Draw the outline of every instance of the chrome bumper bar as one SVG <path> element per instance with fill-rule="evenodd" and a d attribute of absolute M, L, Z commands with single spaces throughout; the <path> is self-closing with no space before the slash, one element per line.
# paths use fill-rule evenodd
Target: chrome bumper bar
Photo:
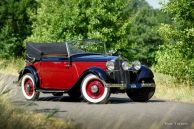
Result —
<path fill-rule="evenodd" d="M 112 88 L 128 89 L 135 89 L 147 87 L 156 87 L 156 84 L 154 83 L 134 83 L 130 84 L 131 83 L 127 84 L 108 84 L 105 86 Z"/>

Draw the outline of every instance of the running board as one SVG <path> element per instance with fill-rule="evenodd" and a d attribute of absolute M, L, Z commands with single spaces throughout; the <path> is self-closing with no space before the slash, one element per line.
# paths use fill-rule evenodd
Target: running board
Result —
<path fill-rule="evenodd" d="M 60 93 L 58 92 L 63 93 L 67 92 L 67 90 L 49 90 L 37 89 L 39 90 L 35 90 L 37 91 L 45 93 Z"/>

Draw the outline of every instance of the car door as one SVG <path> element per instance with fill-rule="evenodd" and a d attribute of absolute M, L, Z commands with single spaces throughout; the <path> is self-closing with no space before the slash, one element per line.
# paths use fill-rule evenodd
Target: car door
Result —
<path fill-rule="evenodd" d="M 78 78 L 78 75 L 76 70 L 76 66 L 72 65 L 70 65 L 70 63 L 66 58 L 65 60 L 55 61 L 57 60 L 51 61 L 53 60 L 47 61 L 42 61 L 40 64 L 40 68 L 39 72 L 41 84 L 41 88 L 46 89 L 54 89 L 59 90 L 57 89 L 62 89 L 66 90 L 70 88 L 74 85 Z"/>

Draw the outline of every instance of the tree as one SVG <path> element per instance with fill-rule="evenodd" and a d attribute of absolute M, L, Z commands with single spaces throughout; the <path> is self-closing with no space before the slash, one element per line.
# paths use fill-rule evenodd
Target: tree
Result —
<path fill-rule="evenodd" d="M 194 25 L 194 12 L 193 8 L 194 6 L 194 2 L 190 0 L 170 0 L 168 4 L 164 7 L 163 11 L 170 13 L 172 16 L 173 24 L 169 25 L 170 24 L 164 24 L 160 27 L 159 31 L 165 42 L 165 44 L 160 47 L 160 49 L 157 54 L 156 59 L 157 62 L 156 67 L 159 72 L 161 72 L 175 76 L 180 81 L 188 81 L 193 82 L 194 78 Z"/>
<path fill-rule="evenodd" d="M 46 42 L 57 41 L 61 41 L 79 39 L 88 39 L 92 38 L 99 39 L 105 41 L 109 48 L 119 44 L 127 42 L 126 35 L 128 35 L 129 31 L 130 22 L 129 15 L 130 12 L 128 10 L 129 0 L 94 0 L 90 1 L 86 0 L 56 0 L 52 1 L 48 0 L 39 0 L 40 7 L 37 11 L 37 14 L 31 14 L 31 17 L 35 19 L 35 21 L 33 24 L 33 33 L 28 39 L 28 41 Z"/>
<path fill-rule="evenodd" d="M 159 45 L 163 44 L 163 40 L 157 31 L 157 30 L 161 24 L 162 23 L 168 23 L 170 22 L 170 18 L 168 14 L 162 12 L 149 6 L 147 2 L 143 0 L 132 0 L 130 4 L 130 8 L 131 16 L 130 14 L 131 21 L 130 32 L 128 36 L 127 35 L 128 43 L 123 46 L 123 50 L 127 50 L 124 54 L 131 60 L 141 60 L 141 62 L 143 62 L 148 65 L 151 65 L 156 62 L 154 62 L 155 54 L 158 49 Z"/>
<path fill-rule="evenodd" d="M 22 54 L 24 51 L 23 42 L 26 38 L 28 36 L 31 34 L 31 22 L 29 19 L 27 12 L 30 8 L 30 10 L 34 10 L 36 8 L 36 4 L 35 0 L 1 0 L 0 3 L 0 55 L 1 57 L 5 57 L 7 58 L 13 56 L 22 56 Z"/>

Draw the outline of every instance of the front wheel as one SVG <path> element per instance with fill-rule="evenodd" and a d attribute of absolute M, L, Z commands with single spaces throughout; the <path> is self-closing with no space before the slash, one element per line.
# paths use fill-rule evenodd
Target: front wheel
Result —
<path fill-rule="evenodd" d="M 149 100 L 154 95 L 155 91 L 155 87 L 142 87 L 144 88 L 136 89 L 130 89 L 126 91 L 127 94 L 129 98 L 136 102 L 145 102 Z M 148 79 L 144 80 L 145 82 L 146 83 L 155 83 L 153 79 Z M 140 82 L 142 81 L 141 79 Z"/>
<path fill-rule="evenodd" d="M 36 86 L 34 76 L 30 73 L 28 73 L 26 74 L 22 77 L 21 84 L 22 92 L 24 96 L 27 100 L 37 100 L 39 97 L 40 92 L 36 91 L 35 90 L 35 84 Z"/>
<path fill-rule="evenodd" d="M 91 103 L 107 103 L 110 96 L 110 88 L 106 87 L 102 81 L 102 80 L 97 77 L 97 76 L 93 74 L 90 74 L 86 76 L 83 81 L 81 87 L 81 91 L 82 95 L 86 101 L 90 102 Z"/>
<path fill-rule="evenodd" d="M 136 102 L 145 102 L 149 100 L 154 94 L 155 90 L 155 87 L 145 87 L 147 88 L 135 89 L 131 89 L 126 91 L 127 94 L 129 98 Z"/>

